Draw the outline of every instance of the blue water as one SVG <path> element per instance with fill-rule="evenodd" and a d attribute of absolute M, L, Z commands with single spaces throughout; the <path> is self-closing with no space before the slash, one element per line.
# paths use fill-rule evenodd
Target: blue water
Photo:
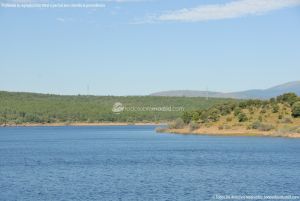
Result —
<path fill-rule="evenodd" d="M 0 128 L 0 200 L 48 200 L 142 200 L 201 200 L 215 200 L 215 195 L 300 195 L 300 140 L 296 139 L 252 137 L 223 137 L 162 134 L 155 134 L 153 126 L 120 126 L 118 127 L 60 127 Z"/>

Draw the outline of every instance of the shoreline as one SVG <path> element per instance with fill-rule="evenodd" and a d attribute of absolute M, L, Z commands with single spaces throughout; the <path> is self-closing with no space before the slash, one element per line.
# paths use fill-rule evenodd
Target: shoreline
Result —
<path fill-rule="evenodd" d="M 184 129 L 166 129 L 161 131 L 160 133 L 172 134 L 191 135 L 196 135 L 217 136 L 226 136 L 231 137 L 229 136 L 244 137 L 274 137 L 295 138 L 300 138 L 300 133 L 286 133 L 278 131 L 262 131 L 254 130 L 240 129 L 232 130 L 234 129 L 228 130 L 220 130 L 217 128 L 207 128 L 199 129 L 192 131 L 191 130 L 187 128 L 182 128 Z"/>
<path fill-rule="evenodd" d="M 194 130 L 190 130 L 189 128 L 175 129 L 166 129 L 162 128 L 161 130 L 157 129 L 157 133 L 173 134 L 186 135 L 195 135 L 216 136 L 249 137 L 275 137 L 296 138 L 300 138 L 300 133 L 286 133 L 278 131 L 266 131 L 250 130 L 241 128 L 235 129 L 223 129 L 221 130 L 217 128 L 213 127 L 207 128 L 202 128 Z M 164 126 L 168 123 L 152 123 L 154 122 L 144 123 L 140 122 L 136 123 L 114 122 L 93 123 L 77 122 L 72 123 L 34 123 L 14 124 L 0 125 L 0 128 L 11 127 L 69 127 L 67 126 L 74 127 L 86 127 L 93 126 L 97 127 L 108 126 Z"/>
<path fill-rule="evenodd" d="M 97 126 L 101 127 L 102 126 L 157 126 L 166 125 L 166 123 L 151 123 L 153 122 L 147 123 L 140 123 L 142 122 L 134 123 L 117 122 L 113 122 L 95 123 L 76 122 L 74 123 L 32 123 L 16 124 L 12 124 L 0 125 L 0 127 L 60 127 L 69 126 L 78 127 Z"/>

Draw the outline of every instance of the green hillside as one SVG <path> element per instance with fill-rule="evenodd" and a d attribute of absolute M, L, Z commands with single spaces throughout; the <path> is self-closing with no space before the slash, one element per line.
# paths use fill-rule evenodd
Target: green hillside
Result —
<path fill-rule="evenodd" d="M 237 102 L 230 99 L 211 99 L 207 100 L 204 98 L 168 97 L 134 96 L 125 97 L 105 96 L 84 96 L 80 95 L 76 96 L 69 96 L 51 95 L 30 93 L 0 92 L 0 125 L 9 124 L 40 123 L 61 123 L 84 122 L 90 123 L 107 122 L 127 122 L 131 123 L 136 122 L 160 122 L 173 120 L 180 116 L 186 111 L 192 111 L 198 109 L 204 109 L 212 107 L 214 105 L 229 102 Z M 142 107 L 170 107 L 177 109 L 183 107 L 184 111 L 134 111 L 132 108 L 136 108 L 140 109 Z M 122 103 L 124 107 L 131 109 L 118 113 L 112 112 L 113 105 L 117 102 Z"/>
<path fill-rule="evenodd" d="M 221 134 L 243 134 L 258 133 L 273 136 L 279 136 L 300 137 L 300 97 L 293 93 L 288 93 L 269 100 L 247 100 L 234 103 L 223 103 L 219 105 L 215 105 L 207 109 L 201 109 L 190 112 L 184 112 L 182 117 L 171 123 L 168 130 L 164 129 L 160 130 L 163 132 L 196 133 L 202 134 L 206 133 Z"/>

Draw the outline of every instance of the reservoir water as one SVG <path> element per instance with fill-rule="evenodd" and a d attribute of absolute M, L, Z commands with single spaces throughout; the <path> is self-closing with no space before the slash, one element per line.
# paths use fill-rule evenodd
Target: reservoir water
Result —
<path fill-rule="evenodd" d="M 226 195 L 247 195 L 256 196 L 261 195 L 300 196 L 300 139 L 252 137 L 227 137 L 163 134 L 156 134 L 154 126 L 105 126 L 103 127 L 30 127 L 0 128 L 0 199 L 5 201 L 24 200 L 32 201 L 39 200 L 51 201 L 56 200 L 62 201 L 77 200 L 143 200 L 189 200 L 219 200 Z"/>

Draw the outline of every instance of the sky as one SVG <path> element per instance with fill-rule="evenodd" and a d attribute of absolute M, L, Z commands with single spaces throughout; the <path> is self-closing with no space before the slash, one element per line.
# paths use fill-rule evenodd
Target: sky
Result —
<path fill-rule="evenodd" d="M 122 95 L 146 95 L 153 92 L 169 90 L 205 90 L 227 92 L 251 89 L 263 89 L 287 82 L 300 80 L 300 0 L 197 0 L 97 0 L 84 1 L 16 0 L 0 0 L 0 91 L 20 91 L 61 94 Z M 75 3 L 81 7 L 72 7 L 71 3 Z M 28 5 L 35 5 L 35 8 L 28 8 Z M 23 6 L 15 9 L 14 5 Z"/>

